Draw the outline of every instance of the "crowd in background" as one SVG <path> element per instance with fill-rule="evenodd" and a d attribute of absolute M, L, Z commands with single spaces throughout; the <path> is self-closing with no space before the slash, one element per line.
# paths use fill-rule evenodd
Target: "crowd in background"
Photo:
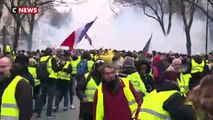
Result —
<path fill-rule="evenodd" d="M 48 119 L 54 118 L 52 111 L 56 112 L 60 109 L 59 105 L 64 97 L 64 110 L 71 109 L 75 109 L 73 102 L 73 96 L 76 94 L 80 101 L 80 110 L 79 119 L 86 120 L 115 120 L 119 119 L 126 120 L 134 119 L 143 120 L 157 120 L 171 118 L 174 120 L 194 120 L 195 118 L 199 120 L 213 120 L 213 96 L 210 94 L 212 90 L 213 80 L 212 74 L 213 72 L 213 53 L 205 54 L 198 54 L 191 56 L 185 54 L 173 53 L 164 53 L 153 51 L 151 54 L 143 51 L 119 51 L 110 49 L 90 50 L 75 50 L 71 52 L 67 50 L 46 48 L 46 50 L 28 51 L 8 51 L 1 55 L 0 60 L 1 73 L 0 82 L 0 89 L 1 105 L 14 103 L 8 103 L 3 99 L 7 99 L 4 94 L 12 83 L 11 81 L 16 80 L 16 76 L 20 76 L 27 81 L 28 85 L 23 82 L 17 85 L 15 92 L 16 105 L 18 105 L 19 115 L 15 114 L 21 120 L 29 120 L 33 113 L 39 119 L 43 108 L 47 103 L 47 110 L 46 115 Z M 5 77 L 4 68 L 5 63 L 4 56 L 10 60 L 11 65 L 8 63 L 10 73 L 9 77 Z M 11 113 L 9 113 L 2 105 L 1 110 L 1 116 L 15 116 Z M 136 100 L 133 105 L 128 103 L 125 107 L 126 101 L 131 102 L 131 98 Z M 121 83 L 116 83 L 116 79 L 124 81 Z M 125 92 L 125 86 L 129 86 L 128 92 Z M 100 91 L 104 94 L 104 98 L 100 97 Z M 30 90 L 29 85 L 34 88 Z M 123 88 L 119 93 L 119 88 Z M 102 105 L 99 104 L 102 100 Z M 33 99 L 35 102 L 33 105 Z M 114 94 L 118 97 L 113 96 Z M 126 98 L 121 97 L 126 96 Z"/>

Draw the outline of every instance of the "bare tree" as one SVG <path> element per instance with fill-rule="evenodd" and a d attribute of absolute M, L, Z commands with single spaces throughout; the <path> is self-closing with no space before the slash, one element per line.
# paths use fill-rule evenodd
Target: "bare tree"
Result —
<path fill-rule="evenodd" d="M 207 16 L 209 20 L 210 19 L 212 22 L 213 20 L 213 16 L 212 16 L 207 12 L 206 7 L 207 6 L 203 6 L 200 4 L 194 3 L 193 1 L 189 0 L 183 0 L 186 2 L 193 5 L 197 8 L 202 12 L 203 12 L 203 14 Z M 209 2 L 213 7 L 213 0 L 207 0 L 207 2 Z"/>
<path fill-rule="evenodd" d="M 28 14 L 25 16 L 26 20 L 26 24 L 27 23 L 29 27 L 29 31 L 27 32 L 26 28 L 21 24 L 21 29 L 25 35 L 26 39 L 27 37 L 28 45 L 28 50 L 31 50 L 32 48 L 33 34 L 35 22 L 44 14 L 43 13 L 39 14 L 39 15 L 37 18 L 35 14 Z M 52 0 L 51 0 L 43 2 L 40 0 L 36 0 L 33 2 L 32 2 L 29 0 L 29 2 L 28 3 L 24 2 L 22 6 L 39 6 L 39 8 L 44 7 L 42 6 L 50 4 L 54 1 Z"/>
<path fill-rule="evenodd" d="M 161 28 L 164 35 L 168 35 L 170 32 L 172 24 L 171 19 L 172 21 L 172 12 L 173 14 L 172 5 L 172 0 L 115 0 L 118 2 L 125 5 L 125 3 L 128 3 L 135 6 L 139 6 L 139 7 L 143 8 L 143 13 L 147 16 L 157 21 L 159 24 Z M 168 19 L 168 24 L 165 23 L 165 19 Z M 168 17 L 165 15 L 168 14 Z"/>
<path fill-rule="evenodd" d="M 177 4 L 180 10 L 180 13 L 182 17 L 182 22 L 183 20 L 185 34 L 186 38 L 186 42 L 187 54 L 190 55 L 191 55 L 191 44 L 192 46 L 191 39 L 191 32 L 190 34 L 192 25 L 194 19 L 194 15 L 196 10 L 196 6 L 194 5 L 197 5 L 199 2 L 199 0 L 189 0 L 194 4 L 189 3 L 184 0 L 176 0 L 176 4 Z"/>
<path fill-rule="evenodd" d="M 14 25 L 15 31 L 14 39 L 13 46 L 13 50 L 17 50 L 18 43 L 20 35 L 20 31 L 21 23 L 24 18 L 26 15 L 27 14 L 12 14 L 16 23 L 15 27 Z M 8 10 L 9 11 L 11 11 L 12 7 L 15 6 L 14 3 L 16 1 L 12 0 L 1 0 L 4 5 Z M 22 1 L 18 0 L 17 4 L 19 5 L 21 2 Z"/>

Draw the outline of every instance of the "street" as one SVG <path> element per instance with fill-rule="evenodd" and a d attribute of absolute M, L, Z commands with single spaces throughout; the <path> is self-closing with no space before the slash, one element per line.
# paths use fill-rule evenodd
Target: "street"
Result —
<path fill-rule="evenodd" d="M 77 97 L 75 95 L 74 100 L 74 107 L 75 105 L 76 109 L 69 109 L 66 111 L 63 110 L 63 99 L 61 103 L 60 102 L 60 107 L 57 113 L 52 112 L 54 113 L 52 114 L 56 116 L 56 117 L 50 120 L 78 120 L 79 110 L 79 101 Z M 42 115 L 40 119 L 38 120 L 46 120 L 46 107 L 45 107 L 42 112 Z M 32 118 L 32 120 L 35 120 L 35 118 Z"/>

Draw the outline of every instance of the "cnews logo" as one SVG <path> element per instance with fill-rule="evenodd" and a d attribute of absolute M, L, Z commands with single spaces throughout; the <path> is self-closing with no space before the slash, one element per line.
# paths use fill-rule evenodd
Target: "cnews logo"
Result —
<path fill-rule="evenodd" d="M 19 13 L 17 14 L 38 14 L 38 7 L 12 7 L 11 12 L 11 13 L 15 14 Z"/>

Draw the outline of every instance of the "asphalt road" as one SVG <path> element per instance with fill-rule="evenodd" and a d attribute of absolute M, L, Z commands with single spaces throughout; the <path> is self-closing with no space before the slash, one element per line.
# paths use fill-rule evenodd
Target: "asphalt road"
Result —
<path fill-rule="evenodd" d="M 46 116 L 46 108 L 45 106 L 42 112 L 41 118 L 38 120 L 80 120 L 78 119 L 79 111 L 79 101 L 77 97 L 75 96 L 73 101 L 74 103 L 74 107 L 75 105 L 76 109 L 69 109 L 66 111 L 63 110 L 63 100 L 61 101 L 60 106 L 60 107 L 57 113 L 52 112 L 54 113 L 52 114 L 56 116 L 56 117 L 52 119 L 47 119 Z M 36 120 L 33 116 L 32 120 Z"/>

